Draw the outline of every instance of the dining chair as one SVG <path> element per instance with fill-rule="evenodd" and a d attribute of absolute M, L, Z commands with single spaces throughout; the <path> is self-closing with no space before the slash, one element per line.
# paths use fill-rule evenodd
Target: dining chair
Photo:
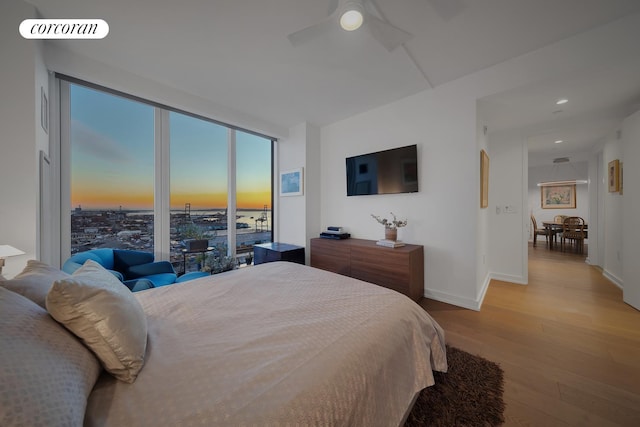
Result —
<path fill-rule="evenodd" d="M 555 216 L 554 217 L 554 222 L 561 224 L 564 222 L 564 218 L 565 219 L 569 216 L 565 215 L 557 215 Z"/>
<path fill-rule="evenodd" d="M 537 222 L 534 216 L 532 215 L 531 214 L 531 219 L 533 227 L 533 246 L 535 247 L 537 243 L 537 236 L 540 235 L 544 235 L 548 243 L 549 236 L 546 228 L 538 229 L 537 226 Z"/>
<path fill-rule="evenodd" d="M 559 224 L 563 224 L 564 220 L 569 216 L 565 215 L 555 215 L 554 218 L 554 222 Z M 557 243 L 558 239 L 562 239 L 562 232 L 563 231 L 554 229 L 554 235 L 552 236 L 554 240 L 554 243 L 558 244 Z"/>
<path fill-rule="evenodd" d="M 584 229 L 584 219 L 580 217 L 566 217 L 563 222 L 563 229 L 561 239 L 561 250 L 564 251 L 564 243 L 567 239 L 572 245 L 575 243 L 575 247 L 574 249 L 576 252 L 583 253 L 584 247 L 584 240 L 586 236 Z"/>

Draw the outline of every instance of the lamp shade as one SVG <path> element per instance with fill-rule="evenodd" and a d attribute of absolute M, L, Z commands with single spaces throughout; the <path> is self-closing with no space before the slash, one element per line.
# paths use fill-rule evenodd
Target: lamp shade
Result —
<path fill-rule="evenodd" d="M 0 258 L 21 255 L 25 254 L 26 253 L 22 251 L 9 245 L 0 245 Z"/>

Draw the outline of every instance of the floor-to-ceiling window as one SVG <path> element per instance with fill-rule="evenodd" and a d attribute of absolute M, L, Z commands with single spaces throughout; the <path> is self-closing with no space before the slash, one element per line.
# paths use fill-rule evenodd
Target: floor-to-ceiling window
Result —
<path fill-rule="evenodd" d="M 68 254 L 104 247 L 144 250 L 171 261 L 179 273 L 196 269 L 211 269 L 215 257 L 227 257 L 234 262 L 250 260 L 253 244 L 272 240 L 272 160 L 273 140 L 255 133 L 239 130 L 212 120 L 151 103 L 116 92 L 72 81 L 61 80 L 61 130 L 63 148 L 61 161 L 62 173 L 69 176 L 61 182 L 69 187 L 68 192 L 62 190 L 62 220 L 70 219 L 70 225 L 62 228 L 61 244 L 63 261 Z M 208 245 L 203 252 L 188 253 L 189 243 L 194 240 L 206 240 Z"/>
<path fill-rule="evenodd" d="M 211 247 L 224 255 L 227 234 L 228 172 L 228 131 L 226 127 L 183 114 L 171 112 L 170 116 L 170 228 L 171 246 L 170 250 L 172 262 L 182 261 L 182 270 L 189 270 L 206 268 L 205 259 L 209 251 L 185 253 L 185 241 L 192 239 L 207 240 L 207 248 Z"/>
<path fill-rule="evenodd" d="M 239 131 L 236 134 L 236 204 L 237 208 L 236 241 L 237 253 L 241 255 L 241 259 L 249 261 L 252 257 L 252 248 L 255 243 L 271 242 L 272 220 L 271 208 L 272 204 L 272 148 L 263 137 Z"/>
<path fill-rule="evenodd" d="M 70 85 L 70 184 L 71 204 L 64 207 L 71 215 L 71 253 L 81 252 L 95 247 L 108 247 L 134 249 L 152 252 L 154 248 L 154 108 L 148 105 L 78 85 Z"/>

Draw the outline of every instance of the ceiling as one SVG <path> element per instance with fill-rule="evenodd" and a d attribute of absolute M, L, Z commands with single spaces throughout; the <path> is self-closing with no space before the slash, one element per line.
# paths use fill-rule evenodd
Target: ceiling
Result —
<path fill-rule="evenodd" d="M 102 18 L 110 24 L 109 36 L 102 40 L 66 40 L 53 42 L 60 47 L 201 97 L 214 103 L 286 129 L 304 121 L 322 126 L 418 92 L 429 89 L 640 11 L 640 2 L 636 0 L 373 0 L 372 14 L 414 35 L 406 44 L 389 52 L 365 31 L 335 31 L 294 47 L 289 41 L 287 35 L 325 19 L 334 0 L 29 0 L 44 18 Z M 636 68 L 611 75 L 595 70 L 581 78 L 548 81 L 489 97 L 480 103 L 492 130 L 525 127 L 530 129 L 530 144 L 533 156 L 545 149 L 547 138 L 562 128 L 574 151 L 594 144 L 621 114 L 637 103 L 640 92 L 640 69 Z M 560 95 L 572 98 L 561 113 L 554 115 L 548 109 L 550 100 Z"/>

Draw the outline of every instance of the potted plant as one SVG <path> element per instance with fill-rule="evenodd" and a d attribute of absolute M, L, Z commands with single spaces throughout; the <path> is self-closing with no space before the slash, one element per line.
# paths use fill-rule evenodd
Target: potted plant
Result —
<path fill-rule="evenodd" d="M 209 271 L 213 274 L 219 273 L 235 269 L 237 266 L 237 262 L 235 258 L 227 255 L 227 245 L 224 243 L 218 245 L 212 254 L 207 256 L 203 270 Z"/>
<path fill-rule="evenodd" d="M 386 218 L 382 218 L 376 215 L 372 214 L 371 215 L 376 221 L 385 227 L 385 240 L 397 241 L 397 228 L 403 227 L 407 225 L 407 220 L 398 220 L 395 214 L 391 212 L 392 218 L 394 219 L 390 220 Z"/>

